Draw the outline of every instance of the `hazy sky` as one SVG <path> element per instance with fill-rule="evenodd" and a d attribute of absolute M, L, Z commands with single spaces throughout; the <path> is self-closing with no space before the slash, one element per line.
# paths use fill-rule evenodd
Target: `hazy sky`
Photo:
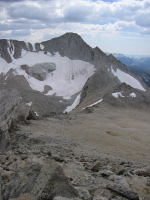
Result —
<path fill-rule="evenodd" d="M 4 1 L 0 0 L 0 39 L 12 39 L 23 40 L 31 42 L 38 42 L 51 39 L 51 38 L 59 36 L 67 32 L 74 32 L 80 34 L 87 43 L 93 47 L 97 46 L 105 52 L 131 54 L 135 54 L 150 55 L 150 0 L 115 0 L 117 1 L 109 0 L 22 0 L 6 0 Z"/>

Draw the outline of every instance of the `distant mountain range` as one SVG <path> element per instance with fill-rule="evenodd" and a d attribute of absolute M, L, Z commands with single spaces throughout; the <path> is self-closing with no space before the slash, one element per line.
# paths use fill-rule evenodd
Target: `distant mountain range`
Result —
<path fill-rule="evenodd" d="M 119 60 L 129 68 L 131 72 L 132 72 L 140 77 L 142 81 L 150 87 L 150 57 L 136 58 L 134 58 L 128 57 L 122 54 L 118 54 L 114 53 L 115 54 L 112 54 L 115 58 Z"/>

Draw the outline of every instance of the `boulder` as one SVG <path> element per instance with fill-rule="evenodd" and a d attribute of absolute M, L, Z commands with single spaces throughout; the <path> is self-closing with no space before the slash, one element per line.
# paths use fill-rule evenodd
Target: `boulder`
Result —
<path fill-rule="evenodd" d="M 135 174 L 139 176 L 150 177 L 150 168 L 146 168 L 148 169 L 141 169 L 135 170 Z"/>
<path fill-rule="evenodd" d="M 94 164 L 91 168 L 91 171 L 96 172 L 100 171 L 99 170 L 100 165 L 101 163 L 99 161 L 95 163 Z"/>
<path fill-rule="evenodd" d="M 99 176 L 106 177 L 108 177 L 114 174 L 111 170 L 101 170 L 103 171 L 99 171 Z"/>
<path fill-rule="evenodd" d="M 18 121 L 25 120 L 28 118 L 34 118 L 35 114 L 34 113 L 29 106 L 25 105 L 26 104 L 22 102 L 22 98 L 20 97 L 20 93 L 15 89 L 10 90 L 8 89 L 4 89 L 0 91 L 0 150 L 4 150 L 8 148 L 10 140 L 13 140 L 15 136 L 16 135 L 11 135 L 11 130 L 16 128 L 16 122 Z"/>
<path fill-rule="evenodd" d="M 124 187 L 116 184 L 112 185 L 107 185 L 107 188 L 113 191 L 118 193 L 118 194 L 122 195 L 127 198 L 131 200 L 139 200 L 139 198 L 136 192 L 135 192 L 129 188 Z"/>
<path fill-rule="evenodd" d="M 90 175 L 85 175 L 85 176 L 78 178 L 74 181 L 73 180 L 73 185 L 80 187 L 84 187 L 89 190 L 93 190 L 99 188 L 100 184 L 99 183 L 95 178 Z"/>
<path fill-rule="evenodd" d="M 50 199 L 55 197 L 58 196 L 69 198 L 74 198 L 78 197 L 78 193 L 76 189 L 72 186 L 70 181 L 65 175 L 61 167 L 54 162 L 55 161 L 49 160 L 50 161 L 44 163 L 41 159 L 35 156 L 30 157 L 27 161 L 21 161 L 25 163 L 24 164 L 17 172 L 12 174 L 10 181 L 7 181 L 7 183 L 2 182 L 2 200 L 12 199 L 15 200 L 15 198 L 19 200 L 28 199 L 34 200 L 35 199 Z"/>
<path fill-rule="evenodd" d="M 77 190 L 80 197 L 82 199 L 87 200 L 92 198 L 90 197 L 92 197 L 87 189 L 79 187 L 76 187 L 76 191 Z"/>
<path fill-rule="evenodd" d="M 108 177 L 108 179 L 115 182 L 116 183 L 125 187 L 129 187 L 129 186 L 125 178 L 124 177 L 115 175 L 112 175 Z"/>
<path fill-rule="evenodd" d="M 66 177 L 62 169 L 59 165 L 57 165 L 53 172 L 47 181 L 46 185 L 41 183 L 41 178 L 44 183 L 46 178 L 47 180 L 47 175 L 46 177 L 42 176 L 38 181 L 43 189 L 42 190 L 40 189 L 43 192 L 39 192 L 39 189 L 39 188 L 35 186 L 35 189 L 31 192 L 34 193 L 37 197 L 37 193 L 41 193 L 40 195 L 42 198 L 42 195 L 46 195 L 46 194 L 51 196 L 52 198 L 56 196 L 66 197 L 69 198 L 73 198 L 78 197 L 78 193 L 76 189 L 72 186 L 70 181 L 68 177 Z M 50 169 L 47 169 L 47 173 L 49 173 L 48 170 Z M 37 186 L 39 185 L 37 184 L 36 184 Z M 45 172 L 44 173 L 45 175 Z"/>

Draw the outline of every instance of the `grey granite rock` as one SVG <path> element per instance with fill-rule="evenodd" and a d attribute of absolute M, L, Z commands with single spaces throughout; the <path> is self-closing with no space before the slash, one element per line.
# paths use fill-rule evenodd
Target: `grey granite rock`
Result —
<path fill-rule="evenodd" d="M 35 156 L 31 156 L 28 160 L 28 162 L 22 161 L 24 163 L 21 168 L 17 172 L 13 174 L 10 180 L 7 184 L 2 185 L 2 199 L 9 199 L 13 198 L 24 199 L 26 195 L 27 196 L 34 199 L 41 199 L 53 198 L 57 196 L 59 196 L 69 198 L 73 198 L 78 197 L 78 193 L 74 187 L 71 184 L 69 180 L 65 175 L 61 167 L 57 165 L 54 161 L 50 161 L 44 162 L 39 158 Z"/>
<path fill-rule="evenodd" d="M 135 192 L 129 188 L 123 187 L 119 185 L 115 184 L 113 185 L 107 185 L 107 188 L 118 193 L 131 200 L 139 200 L 139 198 L 136 192 Z"/>
<path fill-rule="evenodd" d="M 26 73 L 32 77 L 33 77 L 41 81 L 45 80 L 47 76 L 48 73 L 53 72 L 56 68 L 56 64 L 54 63 L 39 63 L 41 64 L 37 64 L 31 67 L 29 67 L 26 65 L 21 65 L 21 67 L 24 71 L 25 70 Z"/>
<path fill-rule="evenodd" d="M 0 148 L 1 150 L 5 150 L 10 140 L 11 139 L 16 136 L 12 136 L 11 138 L 11 129 L 16 128 L 16 122 L 18 121 L 25 120 L 29 117 L 34 116 L 34 114 L 30 107 L 26 106 L 21 100 L 19 92 L 15 89 L 11 90 L 5 89 L 0 91 Z"/>
<path fill-rule="evenodd" d="M 29 51 L 33 51 L 33 48 L 31 44 L 30 43 L 26 43 L 23 41 L 11 40 L 7 40 L 4 39 L 0 40 L 0 55 L 6 62 L 10 63 L 12 62 L 12 58 L 16 59 L 21 57 L 22 51 L 22 50 Z"/>

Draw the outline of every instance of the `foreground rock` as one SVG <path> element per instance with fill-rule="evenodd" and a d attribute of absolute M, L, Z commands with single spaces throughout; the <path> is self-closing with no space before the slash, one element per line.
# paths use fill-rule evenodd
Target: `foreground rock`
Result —
<path fill-rule="evenodd" d="M 18 120 L 19 121 L 24 121 L 27 119 L 32 119 L 36 118 L 36 114 L 30 109 L 32 108 L 26 105 L 22 102 L 22 98 L 20 97 L 20 93 L 15 89 L 11 90 L 5 89 L 1 90 L 0 91 L 0 150 L 4 150 L 9 147 L 10 140 L 13 140 L 15 136 L 15 134 L 11 134 L 11 131 L 16 128 Z"/>
<path fill-rule="evenodd" d="M 41 200 L 58 200 L 76 200 L 80 199 L 87 200 L 150 200 L 149 173 L 149 164 L 143 160 L 140 162 L 126 158 L 117 157 L 113 151 L 113 147 L 112 145 L 110 154 L 107 150 L 107 155 L 102 152 L 104 147 L 100 149 L 102 136 L 98 142 L 98 146 L 94 145 L 91 145 L 91 140 L 86 141 L 85 138 L 88 139 L 87 131 L 93 141 L 94 139 L 90 133 L 94 134 L 94 131 L 98 133 L 102 129 L 92 129 L 92 132 L 88 132 L 87 124 L 90 122 L 85 120 L 86 115 L 91 120 L 91 114 L 75 115 L 55 115 L 43 120 L 32 120 L 27 124 L 23 122 L 18 124 L 18 130 L 14 131 L 15 136 L 12 144 L 9 150 L 0 152 L 1 196 L 1 200 Z M 103 113 L 102 117 L 97 116 L 98 124 L 104 115 L 104 110 L 101 110 Z M 111 137 L 111 144 L 113 144 L 113 137 L 116 143 L 117 137 L 113 135 Z M 108 128 L 109 121 L 108 121 L 101 123 L 100 128 L 102 128 L 105 122 Z M 131 148 L 130 153 L 136 153 Z M 121 121 L 120 114 L 119 116 L 120 123 Z M 108 117 L 111 117 L 110 112 Z M 123 123 L 125 118 L 123 116 Z M 138 149 L 141 148 L 139 144 Z M 122 150 L 120 147 L 120 154 Z"/>
<path fill-rule="evenodd" d="M 73 198 L 78 197 L 78 193 L 75 188 L 71 185 L 70 181 L 65 175 L 61 167 L 55 162 L 51 160 L 47 160 L 47 161 L 42 158 L 41 158 L 34 156 L 29 156 L 27 159 L 22 161 L 18 158 L 16 158 L 16 166 L 18 169 L 17 171 L 10 163 L 6 169 L 5 166 L 2 170 L 1 168 L 2 184 L 2 199 L 6 200 L 9 199 L 14 198 L 25 199 L 25 197 L 31 199 L 50 199 L 55 197 L 58 196 L 69 198 Z"/>
<path fill-rule="evenodd" d="M 113 184 L 115 185 L 108 185 L 107 188 L 120 194 L 131 200 L 139 200 L 139 198 L 136 192 L 135 192 L 129 188 L 123 187 L 119 185 Z"/>

